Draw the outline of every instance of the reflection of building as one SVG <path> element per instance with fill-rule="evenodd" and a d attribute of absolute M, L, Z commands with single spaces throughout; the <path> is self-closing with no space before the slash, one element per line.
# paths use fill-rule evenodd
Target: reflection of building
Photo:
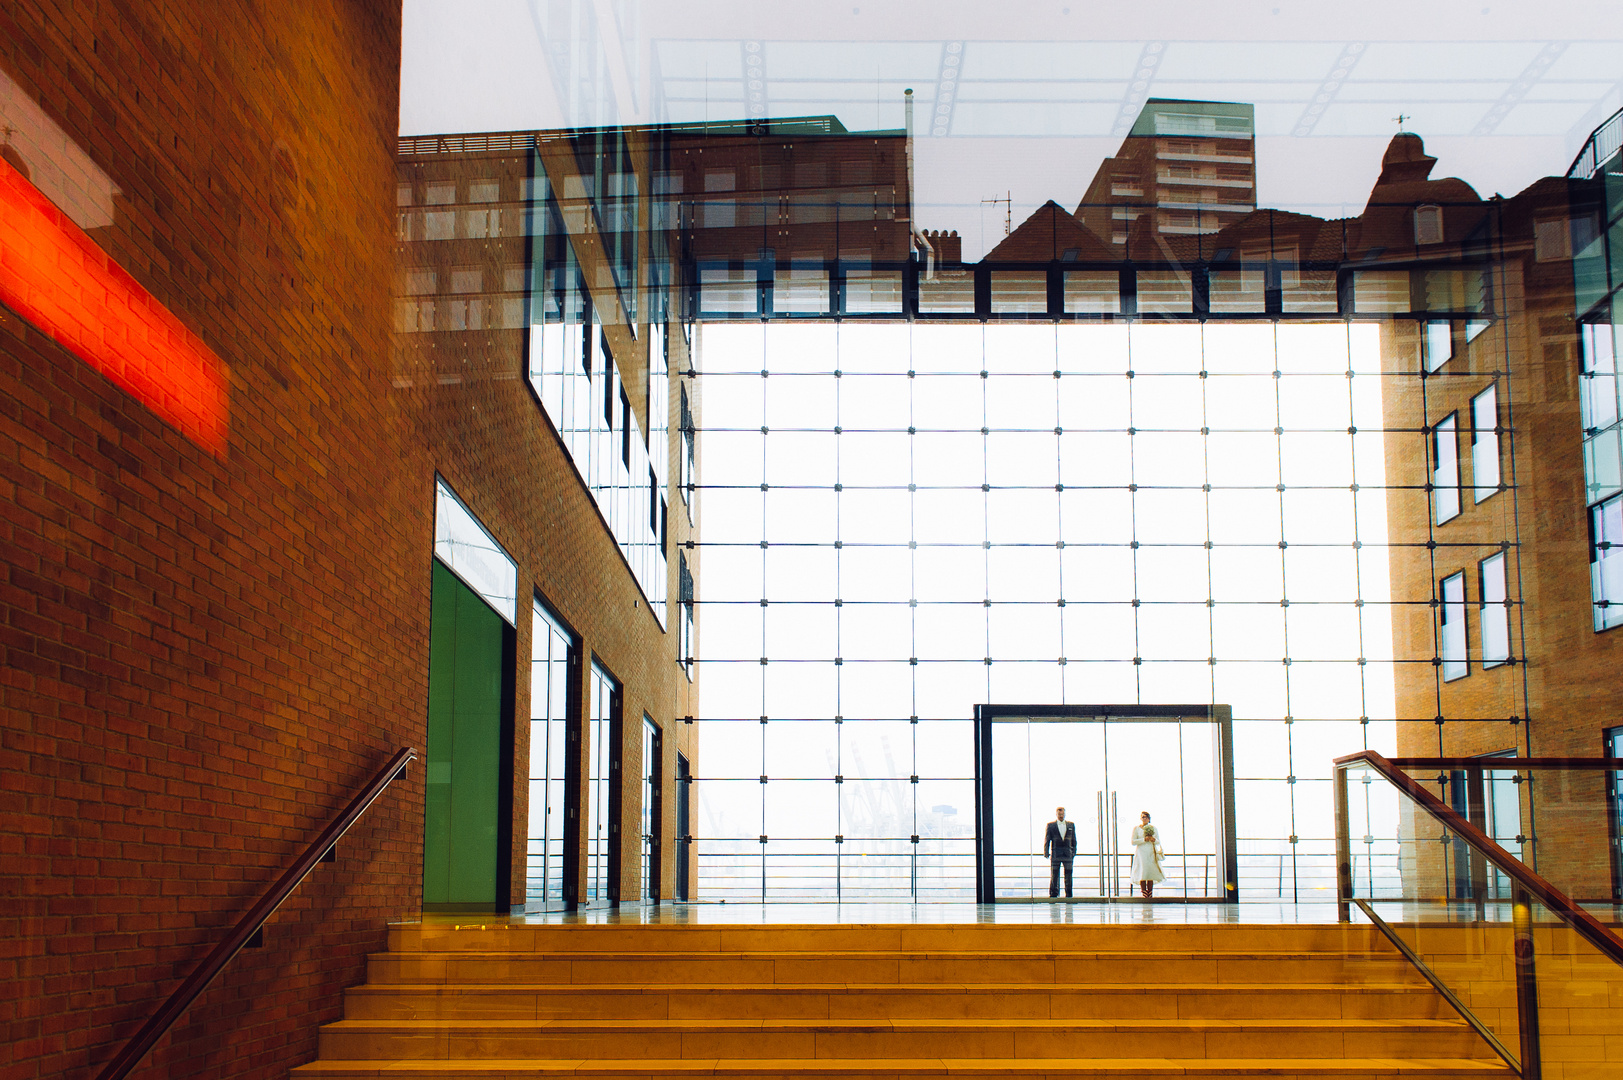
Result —
<path fill-rule="evenodd" d="M 1151 99 L 1146 103 L 1117 153 L 1101 163 L 1076 212 L 1076 217 L 1100 239 L 1123 246 L 1141 221 L 1149 233 L 1170 236 L 1214 233 L 1256 208 L 1253 105 L 1236 103 Z"/>
<path fill-rule="evenodd" d="M 641 195 L 655 186 L 663 142 L 611 128 L 565 135 L 472 135 L 402 140 L 399 166 L 394 381 L 397 388 L 434 387 L 443 395 L 519 387 L 518 415 L 544 432 L 563 465 L 556 481 L 578 484 L 596 512 L 579 524 L 619 550 L 604 568 L 625 574 L 660 632 L 659 652 L 673 662 L 646 672 L 593 655 L 567 557 L 551 581 L 537 583 L 535 650 L 531 708 L 528 823 L 522 904 L 534 908 L 635 900 L 634 879 L 655 896 L 670 896 L 691 851 L 686 844 L 658 844 L 676 829 L 673 777 L 695 757 L 691 726 L 670 724 L 693 711 L 692 674 L 694 578 L 691 429 L 697 398 L 669 374 L 690 372 L 691 323 L 679 322 L 672 295 L 677 263 L 656 205 Z M 671 811 L 656 822 L 637 793 L 645 790 Z M 450 895 L 425 897 L 425 903 L 456 903 Z M 643 759 L 654 751 L 677 766 Z M 617 781 L 641 774 L 640 788 Z"/>

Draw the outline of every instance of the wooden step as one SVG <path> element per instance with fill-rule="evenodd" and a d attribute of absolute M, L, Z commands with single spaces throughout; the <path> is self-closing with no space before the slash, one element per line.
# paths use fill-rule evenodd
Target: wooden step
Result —
<path fill-rule="evenodd" d="M 390 928 L 388 947 L 391 951 L 482 951 L 566 953 L 623 952 L 737 953 L 759 951 L 857 952 L 1058 951 L 1164 952 L 1170 950 L 1388 952 L 1386 940 L 1368 924 L 1257 925 L 1253 924 L 1123 925 L 1099 924 L 1019 925 L 997 924 L 787 924 L 764 926 L 624 924 L 530 924 L 495 921 L 464 924 L 398 924 Z"/>
<path fill-rule="evenodd" d="M 748 1059 L 768 1048 L 776 1055 L 800 1058 L 885 1059 L 924 1057 L 948 1047 L 964 1058 L 1124 1058 L 1152 1047 L 1156 1057 L 1187 1062 L 1215 1058 L 1388 1057 L 1467 1057 L 1478 1043 L 1477 1035 L 1458 1020 L 1119 1020 L 1003 1020 L 954 1018 L 935 1020 L 862 1019 L 858 1020 L 345 1020 L 324 1026 L 319 1039 L 322 1059 L 472 1060 L 494 1058 Z"/>
<path fill-rule="evenodd" d="M 479 984 L 369 983 L 346 992 L 347 1019 L 656 1019 L 753 1017 L 762 1019 L 873 1018 L 1076 1018 L 1213 1019 L 1260 1015 L 1278 1018 L 1450 1018 L 1455 1015 L 1429 985 L 1417 979 L 1409 983 L 1379 984 L 1300 983 L 1244 987 L 1220 983 L 1138 984 L 777 984 Z"/>
<path fill-rule="evenodd" d="M 320 1032 L 321 1060 L 294 1070 L 294 1080 L 373 1076 L 459 1078 L 598 1076 L 673 1080 L 703 1076 L 868 1078 L 921 1076 L 1051 1078 L 1179 1077 L 1183 1080 L 1230 1078 L 1505 1080 L 1512 1074 L 1394 949 L 1368 926 L 1130 925 L 824 925 L 746 926 L 574 925 L 495 920 L 393 927 L 388 951 L 369 958 L 370 982 L 346 994 L 346 1017 Z"/>
<path fill-rule="evenodd" d="M 635 952 L 598 952 L 549 955 L 542 953 L 482 951 L 374 954 L 368 961 L 369 980 L 387 982 L 565 983 L 570 984 L 646 982 L 719 984 L 939 982 L 1009 983 L 1194 981 L 1209 983 L 1277 984 L 1287 982 L 1399 982 L 1418 977 L 1397 953 L 1350 955 L 1327 952 L 1280 951 L 1048 952 L 979 952 L 963 950 L 943 953 L 798 951 L 717 953 Z"/>
<path fill-rule="evenodd" d="M 1193 1063 L 1156 1058 L 1088 1059 L 1066 1058 L 977 1059 L 950 1058 L 874 1059 L 625 1060 L 621 1059 L 575 1060 L 506 1059 L 477 1062 L 401 1062 L 389 1060 L 318 1062 L 293 1069 L 293 1080 L 355 1080 L 361 1078 L 431 1077 L 435 1080 L 503 1080 L 527 1077 L 633 1077 L 642 1080 L 689 1080 L 700 1077 L 866 1080 L 894 1080 L 905 1077 L 1015 1077 L 1024 1080 L 1099 1080 L 1140 1077 L 1216 1080 L 1263 1076 L 1275 1080 L 1368 1080 L 1372 1077 L 1424 1080 L 1514 1080 L 1515 1074 L 1500 1062 L 1430 1057 L 1399 1061 L 1389 1058 L 1214 1059 Z"/>

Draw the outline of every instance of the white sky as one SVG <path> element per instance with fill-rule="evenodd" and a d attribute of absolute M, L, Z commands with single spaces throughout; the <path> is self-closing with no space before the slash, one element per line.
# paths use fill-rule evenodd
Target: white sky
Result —
<path fill-rule="evenodd" d="M 980 201 L 1010 194 L 1016 223 L 1049 198 L 1073 208 L 1102 157 L 1119 145 L 1122 125 L 1146 95 L 1251 101 L 1257 107 L 1260 204 L 1336 217 L 1361 208 L 1400 112 L 1440 161 L 1437 174 L 1462 176 L 1483 194 L 1513 194 L 1541 176 L 1563 172 L 1589 131 L 1623 103 L 1623 36 L 1614 3 L 1433 3 L 1185 2 L 1156 4 L 900 2 L 807 5 L 768 0 L 650 4 L 621 0 L 406 0 L 400 120 L 402 134 L 547 128 L 577 124 L 835 113 L 850 129 L 902 126 L 902 89 L 916 90 L 918 194 L 923 226 L 959 229 L 972 259 L 1001 238 L 1002 209 Z M 941 106 L 947 106 L 946 136 L 934 135 Z M 1146 38 L 1145 27 L 1177 28 L 1160 39 Z"/>

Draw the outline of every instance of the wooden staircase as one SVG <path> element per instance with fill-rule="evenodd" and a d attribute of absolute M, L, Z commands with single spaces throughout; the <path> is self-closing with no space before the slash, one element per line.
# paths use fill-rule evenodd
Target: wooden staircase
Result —
<path fill-rule="evenodd" d="M 293 1070 L 295 1080 L 366 1077 L 505 1078 L 569 1076 L 680 1078 L 705 1076 L 870 1078 L 942 1076 L 1065 1078 L 1118 1076 L 1324 1078 L 1424 1077 L 1433 1080 L 1507 1080 L 1515 1075 L 1371 927 L 1217 925 L 529 925 L 498 922 L 479 927 L 404 926 L 391 930 L 389 951 L 370 958 L 369 982 L 348 992 L 344 1019 L 322 1029 L 319 1060 Z"/>

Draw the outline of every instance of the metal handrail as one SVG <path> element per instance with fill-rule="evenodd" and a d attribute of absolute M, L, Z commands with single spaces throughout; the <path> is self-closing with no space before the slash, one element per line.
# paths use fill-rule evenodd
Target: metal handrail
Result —
<path fill-rule="evenodd" d="M 1518 1074 L 1522 1072 L 1521 1064 L 1486 1025 L 1461 1001 L 1375 911 L 1366 901 L 1353 896 L 1352 900 L 1399 951 L 1492 1048 Z"/>
<path fill-rule="evenodd" d="M 1408 767 L 1447 767 L 1435 763 L 1468 760 L 1443 758 L 1390 760 L 1376 752 L 1367 750 L 1333 760 L 1344 779 L 1345 770 L 1354 765 L 1367 765 L 1393 784 L 1482 855 L 1500 871 L 1534 895 L 1572 929 L 1614 962 L 1623 965 L 1623 941 L 1567 896 L 1484 833 L 1481 829 L 1426 790 L 1420 783 L 1398 770 L 1398 762 L 1422 763 Z M 1493 758 L 1489 766 L 1504 770 L 1537 767 L 1542 764 L 1564 763 L 1575 759 Z M 1338 891 L 1343 904 L 1352 899 L 1350 851 L 1347 858 L 1338 850 Z M 1347 823 L 1341 812 L 1342 796 L 1338 790 L 1338 849 L 1342 846 Z M 1600 767 L 1623 768 L 1623 759 L 1586 759 Z"/>
<path fill-rule="evenodd" d="M 403 746 L 274 884 L 170 996 L 99 1074 L 96 1080 L 122 1080 L 244 946 L 294 890 L 395 779 L 404 774 L 407 765 L 417 756 L 415 748 Z"/>

